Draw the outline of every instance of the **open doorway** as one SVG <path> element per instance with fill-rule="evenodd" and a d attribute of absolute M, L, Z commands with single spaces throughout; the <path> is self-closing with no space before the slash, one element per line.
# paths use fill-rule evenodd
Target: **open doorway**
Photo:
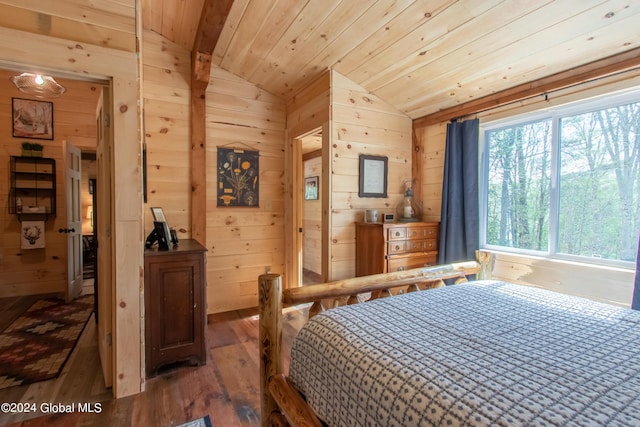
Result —
<path fill-rule="evenodd" d="M 331 180 L 327 171 L 330 170 L 329 161 L 329 126 L 326 122 L 320 127 L 311 130 L 292 139 L 292 158 L 295 166 L 292 175 L 292 207 L 292 225 L 294 255 L 292 259 L 292 282 L 297 286 L 315 283 L 323 283 L 329 281 L 329 261 L 330 257 L 328 240 L 330 225 L 328 210 Z"/>
<path fill-rule="evenodd" d="M 96 204 L 97 183 L 96 178 L 96 155 L 95 151 L 83 151 L 81 156 L 82 168 L 81 189 L 82 211 L 82 256 L 83 278 L 83 294 L 96 293 L 97 252 L 96 239 L 96 218 L 97 212 L 94 208 Z"/>
<path fill-rule="evenodd" d="M 80 152 L 92 151 L 95 164 L 95 137 L 93 133 L 94 113 L 97 101 L 96 92 L 104 87 L 110 90 L 110 82 L 92 79 L 74 79 L 66 73 L 55 78 L 68 89 L 67 95 L 52 101 L 56 113 L 53 117 L 56 131 L 56 139 L 43 141 L 44 149 L 43 158 L 51 159 L 56 168 L 55 180 L 51 186 L 56 190 L 58 203 L 51 215 L 43 219 L 44 225 L 41 229 L 46 237 L 46 245 L 30 252 L 21 249 L 19 239 L 17 245 L 18 262 L 9 264 L 21 281 L 15 281 L 4 274 L 0 281 L 4 284 L 11 280 L 19 291 L 13 294 L 3 294 L 0 303 L 0 330 L 10 333 L 13 325 L 19 325 L 31 310 L 48 309 L 47 315 L 41 317 L 43 324 L 69 325 L 75 329 L 65 337 L 66 353 L 56 354 L 53 345 L 49 348 L 39 347 L 39 353 L 45 355 L 45 360 L 61 360 L 60 371 L 53 371 L 53 377 L 30 377 L 28 382 L 5 382 L 0 389 L 0 401 L 28 401 L 44 402 L 92 400 L 99 403 L 111 399 L 113 391 L 107 387 L 100 364 L 97 337 L 96 314 L 91 314 L 94 302 L 90 297 L 81 299 L 80 295 L 95 294 L 95 281 L 90 284 L 81 279 L 82 290 L 72 302 L 64 302 L 71 305 L 54 304 L 54 300 L 65 299 L 65 281 L 60 278 L 69 276 L 64 269 L 71 258 L 68 254 L 69 244 L 69 231 L 77 232 L 82 225 L 89 223 L 89 229 L 83 229 L 82 236 L 92 233 L 89 216 L 91 203 L 86 163 L 77 170 L 80 175 L 76 186 L 82 188 L 81 193 L 87 193 L 88 199 L 80 195 L 79 203 L 74 203 L 74 221 L 78 220 L 78 225 L 70 226 L 68 201 L 76 198 L 69 196 L 67 167 L 70 163 L 66 155 L 65 147 L 68 143 L 78 147 Z M 19 142 L 7 139 L 2 148 L 6 158 L 0 157 L 4 166 L 9 164 L 9 156 L 23 156 L 16 148 Z M 16 215 L 9 216 L 5 213 L 2 221 L 12 220 L 12 230 L 20 230 L 20 218 Z M 22 96 L 6 82 L 1 88 L 7 97 Z M 84 277 L 83 262 L 79 255 L 73 265 L 78 267 L 80 277 Z M 10 82 L 9 77 L 19 71 L 2 69 L 3 81 Z M 21 421 L 31 414 L 16 414 L 10 421 Z M 82 239 L 80 235 L 74 245 L 82 253 Z M 77 326 L 71 322 L 70 318 L 79 319 Z M 12 369 L 19 370 L 18 358 Z M 68 318 L 56 319 L 67 312 Z M 26 366 L 33 365 L 33 361 L 29 360 Z M 78 153 L 77 159 L 82 159 L 82 154 Z M 24 352 L 18 348 L 18 355 Z M 35 337 L 34 342 L 42 338 Z"/>

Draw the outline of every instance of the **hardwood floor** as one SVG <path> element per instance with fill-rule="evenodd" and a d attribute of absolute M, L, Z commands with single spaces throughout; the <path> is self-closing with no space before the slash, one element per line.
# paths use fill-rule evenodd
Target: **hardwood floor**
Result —
<path fill-rule="evenodd" d="M 85 359 L 83 370 L 75 363 L 69 367 L 65 382 L 48 398 L 45 394 L 18 392 L 14 395 L 0 395 L 0 402 L 34 402 L 38 404 L 71 402 L 84 403 L 100 402 L 100 413 L 80 413 L 77 405 L 72 413 L 43 415 L 40 411 L 35 418 L 18 420 L 0 412 L 0 425 L 33 427 L 40 426 L 54 427 L 59 426 L 174 426 L 209 414 L 215 427 L 260 426 L 258 331 L 257 309 L 211 315 L 207 327 L 207 364 L 201 367 L 179 366 L 163 370 L 159 375 L 146 381 L 146 392 L 116 400 L 110 398 L 102 399 L 104 390 L 100 390 L 90 366 L 99 367 L 99 360 L 89 361 L 86 355 L 79 355 L 77 359 Z M 307 309 L 288 309 L 283 324 L 283 345 L 288 352 L 293 338 L 307 317 Z M 95 327 L 91 337 L 87 336 L 88 341 L 95 340 Z M 288 359 L 284 360 L 285 372 L 288 368 Z M 78 394 L 79 389 L 88 394 Z M 97 356 L 97 347 L 92 344 Z"/>

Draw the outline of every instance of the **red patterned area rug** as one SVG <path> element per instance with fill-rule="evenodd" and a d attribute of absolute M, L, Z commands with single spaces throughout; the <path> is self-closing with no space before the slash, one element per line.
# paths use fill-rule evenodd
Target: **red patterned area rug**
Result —
<path fill-rule="evenodd" d="M 55 298 L 37 300 L 25 313 L 20 316 L 0 334 L 0 389 L 42 381 L 57 377 L 76 344 L 94 307 L 94 295 L 85 295 L 67 304 L 63 300 Z"/>

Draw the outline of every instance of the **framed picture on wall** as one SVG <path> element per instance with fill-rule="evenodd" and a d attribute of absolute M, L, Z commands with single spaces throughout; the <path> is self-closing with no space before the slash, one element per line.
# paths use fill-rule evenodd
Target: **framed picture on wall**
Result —
<path fill-rule="evenodd" d="M 319 185 L 319 176 L 313 176 L 305 178 L 305 200 L 318 200 L 319 196 L 319 191 L 318 193 Z"/>
<path fill-rule="evenodd" d="M 53 140 L 53 102 L 39 101 L 17 98 L 12 98 L 12 111 L 13 137 L 20 138 L 40 139 Z"/>
<path fill-rule="evenodd" d="M 257 151 L 234 148 L 217 147 L 217 207 L 258 207 L 259 199 L 259 152 Z"/>
<path fill-rule="evenodd" d="M 361 154 L 359 157 L 359 197 L 368 197 L 387 198 L 387 192 L 388 157 L 383 156 L 374 156 Z"/>

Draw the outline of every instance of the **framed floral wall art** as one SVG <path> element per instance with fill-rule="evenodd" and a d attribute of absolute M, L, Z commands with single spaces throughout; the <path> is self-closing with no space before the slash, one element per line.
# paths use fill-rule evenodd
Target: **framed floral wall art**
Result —
<path fill-rule="evenodd" d="M 218 147 L 217 152 L 217 206 L 222 207 L 258 207 L 259 199 L 259 152 L 240 149 Z"/>

